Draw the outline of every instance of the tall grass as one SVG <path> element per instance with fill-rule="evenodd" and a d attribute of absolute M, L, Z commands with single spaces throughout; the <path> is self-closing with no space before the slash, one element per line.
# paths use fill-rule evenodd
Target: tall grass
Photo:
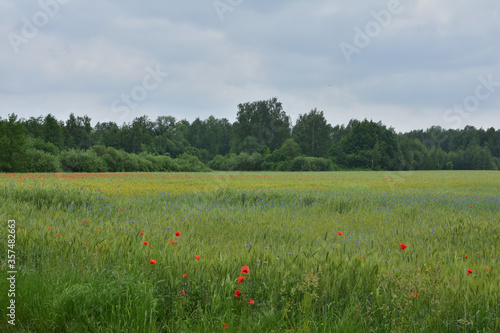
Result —
<path fill-rule="evenodd" d="M 426 172 L 412 173 L 340 172 L 328 173 L 168 174 L 88 175 L 64 181 L 64 186 L 52 177 L 0 180 L 0 217 L 5 237 L 7 219 L 15 218 L 18 226 L 16 247 L 18 272 L 16 303 L 16 327 L 8 326 L 4 315 L 0 319 L 0 330 L 10 332 L 224 332 L 223 324 L 227 322 L 228 332 L 477 332 L 500 332 L 500 279 L 498 274 L 500 197 L 498 193 L 500 177 L 492 172 Z M 7 305 L 7 280 L 0 280 L 0 304 Z M 6 250 L 0 253 L 2 271 L 6 271 Z M 241 266 L 249 266 L 250 274 L 240 273 Z M 236 283 L 239 276 L 246 276 L 241 284 Z M 242 297 L 232 296 L 238 288 Z M 409 246 L 404 251 L 399 247 L 402 243 Z"/>

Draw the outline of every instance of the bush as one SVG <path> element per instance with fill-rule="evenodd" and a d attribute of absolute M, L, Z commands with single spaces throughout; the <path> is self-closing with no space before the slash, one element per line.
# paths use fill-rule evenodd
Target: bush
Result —
<path fill-rule="evenodd" d="M 328 159 L 322 158 L 311 157 L 299 156 L 292 160 L 290 167 L 290 171 L 330 171 L 332 167 L 331 163 Z"/>
<path fill-rule="evenodd" d="M 29 163 L 28 172 L 38 173 L 43 172 L 61 172 L 61 164 L 58 158 L 51 154 L 44 151 L 32 148 L 29 148 L 27 151 Z"/>
<path fill-rule="evenodd" d="M 72 149 L 71 150 L 62 152 L 59 156 L 59 158 L 63 171 L 68 172 L 103 172 L 107 171 L 107 166 L 104 160 L 99 157 L 93 150 L 84 151 Z"/>
<path fill-rule="evenodd" d="M 221 155 L 217 155 L 208 163 L 208 167 L 212 169 L 213 170 L 218 170 L 223 171 L 227 170 L 228 159 L 225 157 Z"/>
<path fill-rule="evenodd" d="M 179 167 L 179 171 L 186 172 L 210 172 L 211 170 L 196 157 L 185 153 L 176 158 L 175 161 Z"/>
<path fill-rule="evenodd" d="M 227 170 L 253 171 L 259 170 L 260 166 L 262 163 L 262 154 L 255 152 L 251 154 L 243 152 L 238 155 L 231 155 L 227 163 Z"/>

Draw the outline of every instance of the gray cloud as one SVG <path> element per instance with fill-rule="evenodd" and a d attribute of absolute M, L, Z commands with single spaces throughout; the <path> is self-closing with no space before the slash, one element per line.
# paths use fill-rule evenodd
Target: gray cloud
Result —
<path fill-rule="evenodd" d="M 496 0 L 466 1 L 399 0 L 400 12 L 391 15 L 389 22 L 370 37 L 370 41 L 347 61 L 339 45 L 345 43 L 355 46 L 356 28 L 366 33 L 365 28 L 377 22 L 374 15 L 388 9 L 392 0 L 363 2 L 318 0 L 307 2 L 293 0 L 268 3 L 244 0 L 225 13 L 221 22 L 212 1 L 168 2 L 107 1 L 91 2 L 59 0 L 58 9 L 36 33 L 19 45 L 17 54 L 12 46 L 12 33 L 22 37 L 26 19 L 33 24 L 34 15 L 45 10 L 36 2 L 15 2 L 0 0 L 0 117 L 13 112 L 25 118 L 52 113 L 64 121 L 70 113 L 87 114 L 96 122 L 106 119 L 121 123 L 145 114 L 153 118 L 160 115 L 172 115 L 180 119 L 206 118 L 210 115 L 234 120 L 238 103 L 276 97 L 283 103 L 286 112 L 294 118 L 316 107 L 324 112 L 331 124 L 347 123 L 351 118 L 367 118 L 380 121 L 401 131 L 438 125 L 448 128 L 468 125 L 500 128 L 500 86 L 461 122 L 451 121 L 444 116 L 447 110 L 474 93 L 479 77 L 493 76 L 495 82 L 500 82 L 500 44 L 497 37 L 500 32 L 500 7 Z M 141 85 L 149 67 L 159 67 L 170 74 L 124 117 L 111 108 L 113 101 Z M 45 0 L 40 3 L 54 4 L 57 0 Z"/>

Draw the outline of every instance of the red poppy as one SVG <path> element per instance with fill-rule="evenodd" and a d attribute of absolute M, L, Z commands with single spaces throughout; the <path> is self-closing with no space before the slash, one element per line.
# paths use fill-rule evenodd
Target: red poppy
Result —
<path fill-rule="evenodd" d="M 20 225 L 19 229 L 23 229 L 22 225 L 21 227 Z"/>
<path fill-rule="evenodd" d="M 144 233 L 144 231 L 141 231 L 141 235 L 145 234 Z"/>
<path fill-rule="evenodd" d="M 56 236 L 59 236 L 59 234 L 56 234 Z"/>
<path fill-rule="evenodd" d="M 180 290 L 181 295 L 182 294 L 185 294 L 185 291 L 184 290 Z"/>
<path fill-rule="evenodd" d="M 250 305 L 255 303 L 253 299 L 250 299 L 248 303 L 246 304 Z"/>
<path fill-rule="evenodd" d="M 97 232 L 100 232 L 100 229 L 98 229 Z"/>
<path fill-rule="evenodd" d="M 152 264 L 156 264 L 157 263 L 156 260 L 152 259 L 150 259 L 150 263 Z"/>
<path fill-rule="evenodd" d="M 418 297 L 420 295 L 416 292 L 412 295 L 414 297 Z"/>
<path fill-rule="evenodd" d="M 241 294 L 240 290 L 235 290 L 234 297 L 235 297 L 239 298 Z"/>
<path fill-rule="evenodd" d="M 249 274 L 250 271 L 248 266 L 243 266 L 241 269 L 241 273 L 244 274 Z"/>
<path fill-rule="evenodd" d="M 181 235 L 179 231 L 176 231 L 175 234 L 177 237 L 180 237 Z"/>
<path fill-rule="evenodd" d="M 225 322 L 224 321 L 223 327 L 224 329 L 228 329 L 228 324 Z"/>
<path fill-rule="evenodd" d="M 338 235 L 343 235 L 342 231 L 338 231 Z"/>
<path fill-rule="evenodd" d="M 467 274 L 470 274 L 474 272 L 474 270 L 472 269 L 468 269 L 467 272 Z"/>
<path fill-rule="evenodd" d="M 468 257 L 468 255 L 465 255 L 466 260 Z"/>
<path fill-rule="evenodd" d="M 150 244 L 146 241 L 143 241 L 144 246 L 145 245 L 149 245 Z"/>
<path fill-rule="evenodd" d="M 200 259 L 200 256 L 199 255 L 195 255 L 195 259 L 198 259 L 196 260 Z"/>
<path fill-rule="evenodd" d="M 174 244 L 175 242 L 176 241 L 172 240 L 171 239 L 170 244 Z"/>
<path fill-rule="evenodd" d="M 84 223 L 85 224 L 88 222 L 85 220 Z"/>
<path fill-rule="evenodd" d="M 237 280 L 239 281 L 237 283 L 239 284 L 244 281 L 245 277 L 243 276 L 240 276 L 240 278 L 239 276 Z"/>
<path fill-rule="evenodd" d="M 400 246 L 401 250 L 405 250 L 407 247 L 408 246 L 404 244 L 400 244 Z"/>
<path fill-rule="evenodd" d="M 121 207 L 121 211 L 122 210 L 125 208 Z"/>
<path fill-rule="evenodd" d="M 187 274 L 183 274 L 182 277 L 185 278 L 187 277 Z"/>

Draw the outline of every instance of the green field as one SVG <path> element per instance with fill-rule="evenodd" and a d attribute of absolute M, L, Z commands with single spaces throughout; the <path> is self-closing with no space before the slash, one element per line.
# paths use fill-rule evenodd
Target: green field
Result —
<path fill-rule="evenodd" d="M 500 173 L 496 171 L 422 171 L 416 172 L 243 173 L 17 174 L 0 174 L 0 235 L 1 241 L 0 332 L 410 332 L 500 332 L 500 281 L 498 261 L 500 254 Z M 9 297 L 8 228 L 8 220 L 15 220 L 15 297 Z M 7 305 L 15 298 L 15 326 L 8 324 Z M 248 265 L 249 273 L 241 272 Z"/>

